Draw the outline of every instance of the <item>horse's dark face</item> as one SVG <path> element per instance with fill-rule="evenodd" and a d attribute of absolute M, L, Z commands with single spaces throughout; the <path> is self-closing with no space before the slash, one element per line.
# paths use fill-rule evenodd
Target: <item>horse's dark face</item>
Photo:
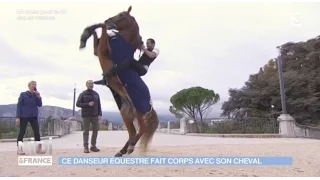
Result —
<path fill-rule="evenodd" d="M 143 44 L 142 39 L 139 33 L 139 28 L 138 24 L 135 19 L 130 13 L 132 9 L 132 7 L 130 6 L 127 11 L 122 12 L 110 18 L 105 21 L 106 24 L 108 29 L 113 28 L 117 29 L 129 42 L 131 44 L 136 48 L 139 49 L 142 44 Z"/>

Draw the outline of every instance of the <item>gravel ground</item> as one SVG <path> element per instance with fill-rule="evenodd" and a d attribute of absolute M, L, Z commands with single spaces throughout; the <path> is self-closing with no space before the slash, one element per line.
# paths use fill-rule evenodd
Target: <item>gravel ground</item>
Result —
<path fill-rule="evenodd" d="M 264 177 L 273 176 L 283 177 L 287 176 L 292 177 L 320 177 L 320 158 L 318 154 L 320 150 L 320 141 L 309 141 L 311 142 L 301 144 L 293 143 L 277 144 L 256 144 L 252 145 L 244 144 L 229 144 L 197 146 L 160 147 L 153 147 L 150 151 L 148 155 L 177 156 L 236 156 L 240 155 L 245 156 L 293 156 L 293 166 L 287 167 L 251 167 L 235 166 L 223 167 L 215 166 L 211 167 L 207 166 L 130 166 L 79 166 L 73 167 L 57 165 L 57 157 L 62 156 L 113 156 L 120 148 L 110 148 L 102 147 L 100 153 L 82 154 L 82 148 L 65 150 L 61 149 L 54 151 L 54 165 L 47 167 L 22 167 L 17 165 L 17 154 L 13 151 L 4 151 L 0 152 L 0 176 L 50 176 L 62 176 L 87 177 L 102 176 L 106 177 L 111 176 L 128 176 L 133 177 L 141 176 L 172 177 L 183 176 L 190 177 L 201 176 L 214 177 L 218 176 L 245 177 Z M 132 155 L 138 155 L 138 150 Z"/>

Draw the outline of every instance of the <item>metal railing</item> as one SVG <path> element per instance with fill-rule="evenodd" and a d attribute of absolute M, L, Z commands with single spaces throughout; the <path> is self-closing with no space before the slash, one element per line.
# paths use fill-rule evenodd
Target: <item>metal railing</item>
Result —
<path fill-rule="evenodd" d="M 180 121 L 170 121 L 170 129 L 180 129 Z"/>
<path fill-rule="evenodd" d="M 192 124 L 187 123 L 186 126 L 188 132 L 195 133 L 202 133 L 225 134 L 279 134 L 279 123 L 276 118 L 254 117 L 250 117 L 248 118 L 244 118 L 240 120 L 230 120 L 214 121 L 210 122 L 210 121 L 201 122 L 197 121 Z M 180 129 L 180 122 L 176 120 L 174 121 L 170 121 L 170 129 Z M 168 122 L 160 122 L 160 129 L 164 129 L 168 128 Z"/>
<path fill-rule="evenodd" d="M 160 121 L 159 124 L 160 128 L 163 129 L 167 128 L 168 127 L 168 123 L 165 121 Z"/>
<path fill-rule="evenodd" d="M 209 125 L 205 128 L 207 133 L 228 134 L 278 134 L 279 132 L 279 123 L 275 118 L 253 117 L 249 117 L 251 118 L 246 118 L 239 120 L 228 120 L 217 122 L 212 123 L 214 124 Z"/>
<path fill-rule="evenodd" d="M 170 129 L 179 129 L 180 127 L 180 121 L 178 120 L 173 120 L 171 121 L 170 122 Z M 159 122 L 161 130 L 162 129 L 168 128 L 168 121 L 161 121 L 162 122 Z"/>
<path fill-rule="evenodd" d="M 16 118 L 14 117 L 0 117 L 0 139 L 6 139 L 17 138 L 17 137 L 19 133 L 20 129 L 19 125 L 16 124 Z M 41 136 L 45 136 L 48 134 L 48 130 L 46 122 L 46 118 L 38 118 L 39 122 L 40 134 Z M 30 124 L 28 124 L 24 137 L 25 138 L 33 137 L 34 135 L 31 127 Z"/>

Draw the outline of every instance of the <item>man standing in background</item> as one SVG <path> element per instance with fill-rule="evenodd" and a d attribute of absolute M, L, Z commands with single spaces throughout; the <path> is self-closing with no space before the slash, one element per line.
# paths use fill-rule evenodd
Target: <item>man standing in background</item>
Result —
<path fill-rule="evenodd" d="M 99 94 L 93 90 L 93 88 L 94 84 L 92 80 L 88 80 L 86 83 L 87 90 L 83 91 L 79 96 L 77 100 L 76 106 L 80 108 L 81 108 L 81 113 L 83 121 L 84 128 L 83 137 L 84 149 L 84 153 L 88 153 L 91 151 L 93 152 L 97 152 L 101 151 L 97 148 L 96 144 L 99 127 L 99 121 L 101 121 L 102 112 Z M 92 125 L 92 129 L 91 144 L 90 151 L 88 146 L 89 144 L 89 136 L 90 124 Z"/>

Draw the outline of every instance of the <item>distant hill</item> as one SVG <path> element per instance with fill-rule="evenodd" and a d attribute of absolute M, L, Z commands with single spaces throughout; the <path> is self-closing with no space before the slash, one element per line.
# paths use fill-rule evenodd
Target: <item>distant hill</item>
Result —
<path fill-rule="evenodd" d="M 108 119 L 110 123 L 111 122 L 121 122 L 123 121 L 121 116 L 120 113 L 121 112 L 109 112 L 103 111 L 103 115 L 102 115 L 104 119 Z M 158 114 L 159 119 L 161 122 L 165 122 L 175 120 L 175 117 L 173 115 L 167 114 Z"/>
<path fill-rule="evenodd" d="M 71 117 L 73 114 L 73 110 L 55 106 L 44 106 L 39 108 L 39 117 L 47 117 L 51 116 L 58 117 Z M 16 104 L 11 104 L 7 105 L 0 105 L 0 117 L 15 117 L 16 115 Z M 80 111 L 78 111 L 74 114 L 79 117 L 80 115 Z"/>
<path fill-rule="evenodd" d="M 68 109 L 56 106 L 44 106 L 40 108 L 39 109 L 39 117 L 47 117 L 51 116 L 56 117 L 70 117 L 73 115 L 73 111 L 70 109 Z M 16 115 L 16 104 L 11 104 L 7 105 L 0 105 L 0 117 L 15 117 Z M 123 121 L 121 117 L 120 112 L 113 112 L 103 111 L 102 119 L 108 119 L 109 122 L 120 123 Z M 174 116 L 170 114 L 158 114 L 160 122 L 166 122 L 171 120 L 175 120 Z M 80 117 L 81 113 L 80 109 L 79 111 L 74 112 L 76 117 Z"/>

